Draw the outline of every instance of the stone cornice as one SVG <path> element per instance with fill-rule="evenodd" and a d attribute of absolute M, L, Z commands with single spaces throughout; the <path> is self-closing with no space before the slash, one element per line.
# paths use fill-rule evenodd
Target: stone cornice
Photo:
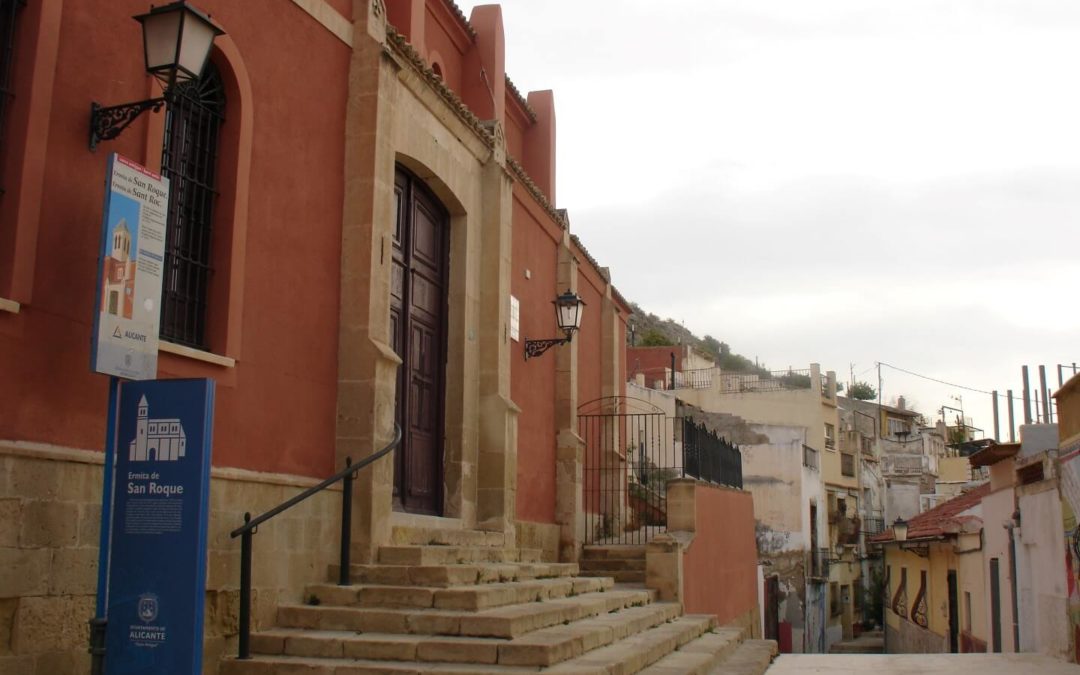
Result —
<path fill-rule="evenodd" d="M 507 89 L 513 98 L 521 107 L 531 122 L 535 123 L 537 119 L 535 111 L 530 105 L 520 91 L 513 82 L 508 75 L 504 77 Z"/>
<path fill-rule="evenodd" d="M 601 278 L 610 286 L 610 273 L 603 267 L 599 263 L 589 252 L 584 246 L 578 236 L 571 233 L 570 239 L 580 252 L 592 265 Z"/>
<path fill-rule="evenodd" d="M 453 0 L 443 0 L 443 4 L 458 21 L 462 29 L 469 35 L 472 40 L 475 40 L 477 36 L 467 17 Z"/>
<path fill-rule="evenodd" d="M 561 226 L 564 230 L 567 229 L 567 223 L 564 215 L 551 204 L 547 197 L 526 172 L 522 166 L 513 158 L 508 156 L 507 159 L 507 165 L 514 177 L 519 181 L 550 216 L 553 220 Z"/>
<path fill-rule="evenodd" d="M 494 148 L 495 140 L 492 135 L 479 118 L 470 110 L 456 93 L 446 85 L 442 78 L 438 77 L 412 45 L 399 33 L 388 25 L 387 30 L 387 46 L 416 72 L 449 107 L 460 118 L 462 122 L 479 136 L 489 148 Z"/>

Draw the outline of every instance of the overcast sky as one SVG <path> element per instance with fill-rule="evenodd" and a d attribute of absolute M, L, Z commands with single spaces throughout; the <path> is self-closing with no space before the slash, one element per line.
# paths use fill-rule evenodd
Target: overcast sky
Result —
<path fill-rule="evenodd" d="M 1021 390 L 1020 365 L 1046 364 L 1056 389 L 1056 365 L 1080 360 L 1080 3 L 1071 0 L 611 0 L 503 0 L 508 73 L 522 91 L 551 88 L 555 91 L 558 137 L 557 206 L 568 209 L 572 227 L 627 297 L 653 313 L 681 321 L 698 335 L 710 334 L 773 368 L 804 368 L 813 360 L 847 378 L 850 369 L 876 386 L 876 361 L 983 390 Z M 989 396 L 930 383 L 885 367 L 884 399 L 905 393 L 927 415 L 960 394 L 973 423 L 993 435 Z M 478 3 L 461 2 L 467 16 Z"/>

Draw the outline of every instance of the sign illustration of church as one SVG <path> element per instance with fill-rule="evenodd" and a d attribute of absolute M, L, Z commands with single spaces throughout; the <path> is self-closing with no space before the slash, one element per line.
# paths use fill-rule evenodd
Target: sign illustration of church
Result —
<path fill-rule="evenodd" d="M 176 461 L 185 456 L 186 444 L 186 434 L 179 419 L 149 419 L 148 401 L 143 395 L 139 402 L 137 417 L 137 433 L 135 438 L 129 445 L 129 461 Z"/>
<path fill-rule="evenodd" d="M 132 233 L 125 218 L 121 218 L 114 226 L 111 239 L 111 253 L 104 261 L 102 273 L 103 286 L 100 306 L 106 313 L 131 320 L 133 313 L 134 289 L 136 274 L 136 259 L 131 255 Z"/>

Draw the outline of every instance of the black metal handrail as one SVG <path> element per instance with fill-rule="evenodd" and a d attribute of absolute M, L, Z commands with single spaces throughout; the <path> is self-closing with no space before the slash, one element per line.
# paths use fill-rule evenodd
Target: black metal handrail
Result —
<path fill-rule="evenodd" d="M 339 481 L 344 481 L 342 491 L 341 543 L 340 557 L 339 585 L 348 585 L 350 562 L 352 483 L 356 473 L 394 450 L 401 443 L 402 435 L 401 427 L 395 424 L 395 436 L 392 442 L 377 452 L 365 458 L 356 464 L 352 464 L 351 458 L 346 458 L 346 467 L 327 479 L 252 519 L 250 512 L 244 514 L 245 524 L 229 533 L 231 538 L 241 537 L 241 573 L 239 619 L 239 659 L 250 659 L 250 621 L 252 536 L 261 524 Z"/>

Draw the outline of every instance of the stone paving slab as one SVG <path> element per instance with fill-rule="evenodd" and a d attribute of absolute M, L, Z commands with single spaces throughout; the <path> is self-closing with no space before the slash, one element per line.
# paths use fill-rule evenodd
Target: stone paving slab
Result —
<path fill-rule="evenodd" d="M 1080 666 L 1059 661 L 1046 656 L 1030 654 L 904 654 L 870 655 L 800 655 L 786 654 L 780 656 L 767 671 L 767 675 L 861 675 L 868 673 L 881 675 L 1080 675 Z"/>

